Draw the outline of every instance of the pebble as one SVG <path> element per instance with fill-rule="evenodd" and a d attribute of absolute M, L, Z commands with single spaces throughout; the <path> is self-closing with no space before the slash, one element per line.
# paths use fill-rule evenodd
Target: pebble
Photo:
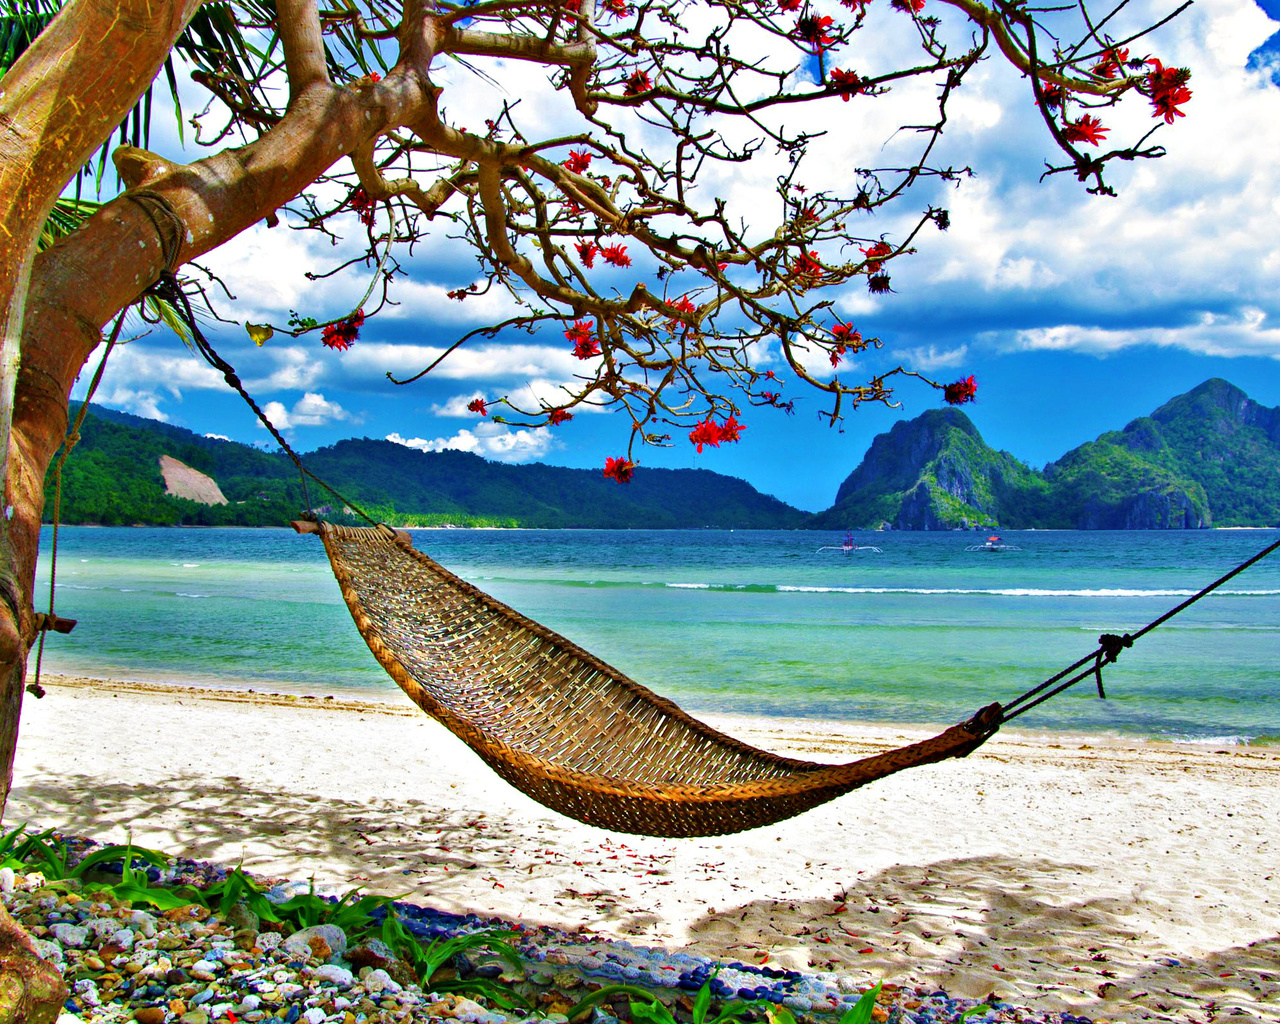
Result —
<path fill-rule="evenodd" d="M 258 918 L 241 905 L 220 917 L 195 906 L 158 915 L 45 888 L 42 875 L 15 876 L 7 891 L 0 871 L 4 903 L 34 936 L 38 953 L 65 971 L 75 991 L 59 1024 L 219 1024 L 234 1017 L 245 1024 L 449 1024 L 528 1024 L 533 1018 L 519 1012 L 501 1013 L 479 1001 L 451 994 L 427 996 L 413 981 L 406 964 L 374 938 L 351 948 L 342 929 L 323 924 L 285 937 L 276 931 L 257 932 Z M 403 904 L 396 904 L 403 926 L 426 943 L 495 927 L 511 931 L 529 980 L 521 990 L 547 1011 L 542 1021 L 563 1024 L 565 1010 L 593 988 L 621 979 L 638 983 L 672 1006 L 677 998 L 688 1001 L 708 980 L 721 999 L 742 993 L 787 1007 L 803 1019 L 834 1024 L 867 984 L 866 979 L 827 973 L 786 971 L 737 962 L 718 964 L 703 957 Z M 904 988 L 884 993 L 872 1019 L 880 1024 L 985 1024 L 996 1021 L 1023 1024 L 1083 1024 L 1084 1019 L 1001 1004 L 975 1014 L 976 1000 L 954 999 L 942 991 Z M 163 870 L 163 880 L 199 886 L 226 877 L 225 868 L 180 860 Z M 309 883 L 276 884 L 269 897 L 277 903 L 311 889 Z M 595 1015 L 596 1024 L 617 1024 L 603 1009 Z M 460 959 L 453 964 L 464 974 L 477 968 Z"/>

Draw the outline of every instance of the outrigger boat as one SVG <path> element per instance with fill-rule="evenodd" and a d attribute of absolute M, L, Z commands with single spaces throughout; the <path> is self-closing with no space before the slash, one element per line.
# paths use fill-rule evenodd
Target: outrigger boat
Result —
<path fill-rule="evenodd" d="M 984 543 L 971 545 L 965 548 L 965 552 L 995 552 L 1018 551 L 1022 550 L 1018 546 L 1005 543 L 999 535 L 993 535 L 988 537 Z"/>
<path fill-rule="evenodd" d="M 818 548 L 816 553 L 820 553 L 830 551 L 839 551 L 846 554 L 861 551 L 868 551 L 876 553 L 881 553 L 881 549 L 873 545 L 859 545 L 855 543 L 851 532 L 846 532 L 844 539 L 841 545 L 829 545 Z"/>

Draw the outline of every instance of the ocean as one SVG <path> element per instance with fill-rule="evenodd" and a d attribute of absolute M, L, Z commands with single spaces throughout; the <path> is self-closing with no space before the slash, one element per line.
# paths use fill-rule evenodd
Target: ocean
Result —
<path fill-rule="evenodd" d="M 1277 538 L 1277 531 L 1005 532 L 1002 538 L 1017 551 L 966 551 L 985 536 L 959 532 L 854 534 L 855 543 L 881 549 L 841 552 L 841 534 L 798 531 L 553 531 L 413 530 L 415 546 L 504 602 L 553 628 L 691 712 L 909 723 L 955 723 L 991 701 L 1006 701 L 1095 648 L 1099 634 L 1137 629 Z M 396 688 L 376 664 L 350 620 L 318 539 L 283 530 L 62 527 L 58 541 L 57 612 L 80 623 L 71 635 L 49 635 L 43 662 L 45 672 L 321 694 L 392 694 Z M 1107 700 L 1088 681 L 1018 719 L 1017 727 L 1226 743 L 1280 743 L 1280 555 L 1279 551 L 1140 641 L 1106 672 Z M 46 527 L 37 582 L 37 609 L 47 604 L 51 533 Z"/>

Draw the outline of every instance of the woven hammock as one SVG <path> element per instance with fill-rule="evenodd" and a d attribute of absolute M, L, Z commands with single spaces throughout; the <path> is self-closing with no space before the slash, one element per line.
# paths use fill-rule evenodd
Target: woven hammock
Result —
<path fill-rule="evenodd" d="M 781 821 L 902 769 L 969 754 L 998 730 L 1002 706 L 993 704 L 934 738 L 844 764 L 832 765 L 796 760 L 760 750 L 718 732 L 549 629 L 529 619 L 457 577 L 414 548 L 403 531 L 303 522 L 293 524 L 298 531 L 319 533 L 354 621 L 377 660 L 412 700 L 470 746 L 500 776 L 543 805 L 585 823 L 622 832 L 675 837 L 729 834 Z"/>

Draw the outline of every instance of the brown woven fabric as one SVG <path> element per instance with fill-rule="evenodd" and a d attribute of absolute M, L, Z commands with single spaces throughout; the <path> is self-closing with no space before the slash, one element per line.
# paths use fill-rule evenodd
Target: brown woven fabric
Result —
<path fill-rule="evenodd" d="M 358 628 L 378 661 L 415 703 L 461 738 L 502 777 L 541 804 L 584 822 L 617 831 L 660 836 L 695 836 L 728 834 L 783 820 L 901 769 L 968 754 L 998 730 L 1001 710 L 996 704 L 932 739 L 838 766 L 790 759 L 748 746 L 709 727 L 549 629 L 525 617 L 444 569 L 387 528 L 353 528 L 321 523 L 319 529 L 341 590 Z"/>

